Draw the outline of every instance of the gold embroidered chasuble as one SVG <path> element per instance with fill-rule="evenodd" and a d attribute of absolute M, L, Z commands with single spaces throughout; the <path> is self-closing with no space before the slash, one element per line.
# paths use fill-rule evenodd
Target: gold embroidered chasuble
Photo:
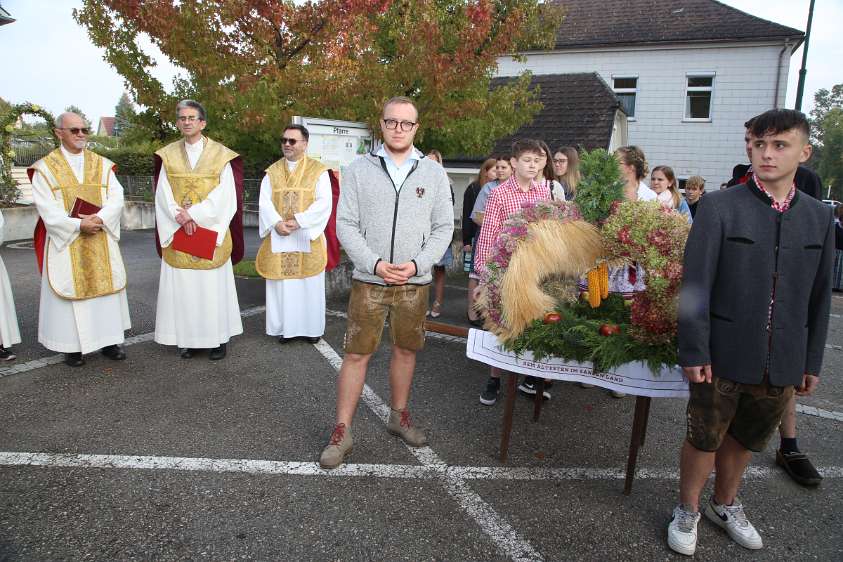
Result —
<path fill-rule="evenodd" d="M 290 172 L 285 159 L 278 160 L 266 170 L 272 189 L 272 203 L 283 220 L 294 218 L 294 214 L 303 212 L 312 205 L 316 197 L 316 187 L 320 175 L 328 169 L 326 165 L 305 156 L 297 164 L 294 171 Z M 310 242 L 310 253 L 298 252 L 273 253 L 271 243 L 271 231 L 263 240 L 256 258 L 256 270 L 262 277 L 272 280 L 301 279 L 316 275 L 323 271 L 327 264 L 327 253 L 324 233 Z"/>
<path fill-rule="evenodd" d="M 92 234 L 81 233 L 68 247 L 58 251 L 52 244 L 47 244 L 46 255 L 47 276 L 52 290 L 60 297 L 72 300 L 82 300 L 117 293 L 126 287 L 126 273 L 118 245 L 104 229 Z M 83 179 L 81 183 L 59 148 L 55 149 L 34 166 L 37 171 L 42 163 L 50 174 L 41 174 L 50 187 L 54 198 L 61 201 L 66 212 L 70 213 L 77 197 L 101 207 L 107 202 L 110 172 L 114 164 L 99 155 L 87 150 L 83 151 L 84 164 Z"/>
<path fill-rule="evenodd" d="M 225 165 L 239 155 L 211 138 L 206 138 L 206 143 L 195 167 L 191 168 L 183 139 L 168 145 L 156 152 L 161 159 L 171 187 L 174 200 L 181 207 L 186 209 L 194 204 L 201 203 L 220 184 L 220 177 Z M 227 229 L 222 245 L 216 247 L 211 260 L 198 257 L 166 247 L 162 249 L 163 259 L 171 266 L 176 268 L 205 270 L 218 268 L 229 259 L 233 247 L 231 233 Z"/>

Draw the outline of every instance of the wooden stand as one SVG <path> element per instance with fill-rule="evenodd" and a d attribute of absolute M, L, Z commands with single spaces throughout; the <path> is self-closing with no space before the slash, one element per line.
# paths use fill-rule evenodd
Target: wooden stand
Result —
<path fill-rule="evenodd" d="M 634 478 L 637 459 L 639 450 L 645 441 L 651 398 L 637 395 L 627 462 L 624 489 L 624 495 L 630 495 Z M 508 450 L 513 422 L 513 415 L 515 402 L 517 374 L 507 372 L 507 392 L 503 417 L 500 451 L 500 461 L 506 463 L 508 455 Z M 534 400 L 534 407 L 533 422 L 538 421 L 543 403 L 544 380 L 540 379 L 537 385 L 537 390 Z"/>
<path fill-rule="evenodd" d="M 651 397 L 637 396 L 636 401 L 628 455 L 623 495 L 630 495 L 632 488 L 639 449 L 644 445 L 648 422 Z M 505 404 L 503 415 L 500 448 L 500 459 L 504 464 L 507 460 L 513 422 L 516 393 L 517 374 L 506 372 L 507 376 Z M 425 330 L 460 337 L 468 337 L 468 328 L 438 322 L 426 321 Z M 538 421 L 541 411 L 545 384 L 544 379 L 539 378 L 534 402 L 533 421 Z"/>

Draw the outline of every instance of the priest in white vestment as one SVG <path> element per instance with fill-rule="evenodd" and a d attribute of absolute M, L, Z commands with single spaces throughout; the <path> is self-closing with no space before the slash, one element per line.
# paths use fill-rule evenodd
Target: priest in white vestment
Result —
<path fill-rule="evenodd" d="M 282 140 L 283 158 L 268 168 L 260 186 L 259 207 L 259 234 L 263 239 L 256 261 L 256 269 L 266 280 L 266 330 L 268 335 L 277 336 L 282 344 L 299 337 L 315 344 L 323 334 L 325 327 L 325 269 L 327 262 L 327 250 L 324 232 L 332 211 L 332 192 L 327 166 L 306 156 L 309 134 L 303 125 L 291 125 L 284 130 Z"/>
<path fill-rule="evenodd" d="M 0 258 L 0 361 L 8 361 L 15 360 L 16 356 L 11 350 L 11 346 L 21 342 L 18 323 L 12 290 L 7 272 L 1 256 Z M 4 216 L 0 212 L 0 244 L 2 244 L 4 237 L 3 229 L 4 225 Z"/>
<path fill-rule="evenodd" d="M 226 345 L 230 338 L 243 332 L 231 258 L 233 244 L 230 226 L 237 210 L 237 196 L 231 162 L 239 156 L 222 145 L 202 135 L 206 120 L 204 108 L 194 100 L 183 100 L 177 107 L 177 125 L 184 138 L 156 152 L 162 163 L 156 189 L 156 222 L 162 257 L 154 340 L 160 344 L 179 346 L 181 358 L 191 358 L 195 349 L 210 349 L 210 360 L 222 359 L 226 354 Z M 198 226 L 216 232 L 216 245 L 212 259 L 205 259 L 171 248 L 175 234 L 181 229 L 191 236 Z"/>
<path fill-rule="evenodd" d="M 60 115 L 56 122 L 55 133 L 61 142 L 61 146 L 33 165 L 31 171 L 33 200 L 40 216 L 35 235 L 36 254 L 42 271 L 38 331 L 38 341 L 48 349 L 65 353 L 65 362 L 70 366 L 84 365 L 83 354 L 99 349 L 108 359 L 121 360 L 127 357 L 120 345 L 124 340 L 124 331 L 131 327 L 126 291 L 126 272 L 118 244 L 123 206 L 123 190 L 114 173 L 114 164 L 105 158 L 85 149 L 89 129 L 79 115 L 70 112 Z M 79 212 L 79 219 L 70 216 L 80 200 L 100 208 L 96 213 Z"/>

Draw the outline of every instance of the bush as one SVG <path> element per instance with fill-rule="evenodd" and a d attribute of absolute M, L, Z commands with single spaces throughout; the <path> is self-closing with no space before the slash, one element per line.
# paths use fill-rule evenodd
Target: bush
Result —
<path fill-rule="evenodd" d="M 153 153 L 160 147 L 154 143 L 144 143 L 146 144 L 128 146 L 113 148 L 97 147 L 92 150 L 97 153 L 113 161 L 118 166 L 118 175 L 133 176 L 152 176 L 154 170 Z"/>

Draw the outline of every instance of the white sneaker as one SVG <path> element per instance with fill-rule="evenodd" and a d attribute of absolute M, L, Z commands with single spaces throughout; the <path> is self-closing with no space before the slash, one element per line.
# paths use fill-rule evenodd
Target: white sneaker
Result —
<path fill-rule="evenodd" d="M 729 506 L 716 504 L 712 496 L 709 501 L 705 511 L 707 518 L 726 530 L 731 539 L 747 549 L 760 549 L 764 546 L 762 539 L 754 527 L 747 519 L 740 501 L 736 498 L 733 505 Z"/>
<path fill-rule="evenodd" d="M 689 556 L 695 554 L 697 539 L 697 526 L 702 514 L 698 512 L 687 511 L 682 504 L 674 509 L 672 518 L 668 528 L 668 546 L 673 550 L 678 553 Z"/>

